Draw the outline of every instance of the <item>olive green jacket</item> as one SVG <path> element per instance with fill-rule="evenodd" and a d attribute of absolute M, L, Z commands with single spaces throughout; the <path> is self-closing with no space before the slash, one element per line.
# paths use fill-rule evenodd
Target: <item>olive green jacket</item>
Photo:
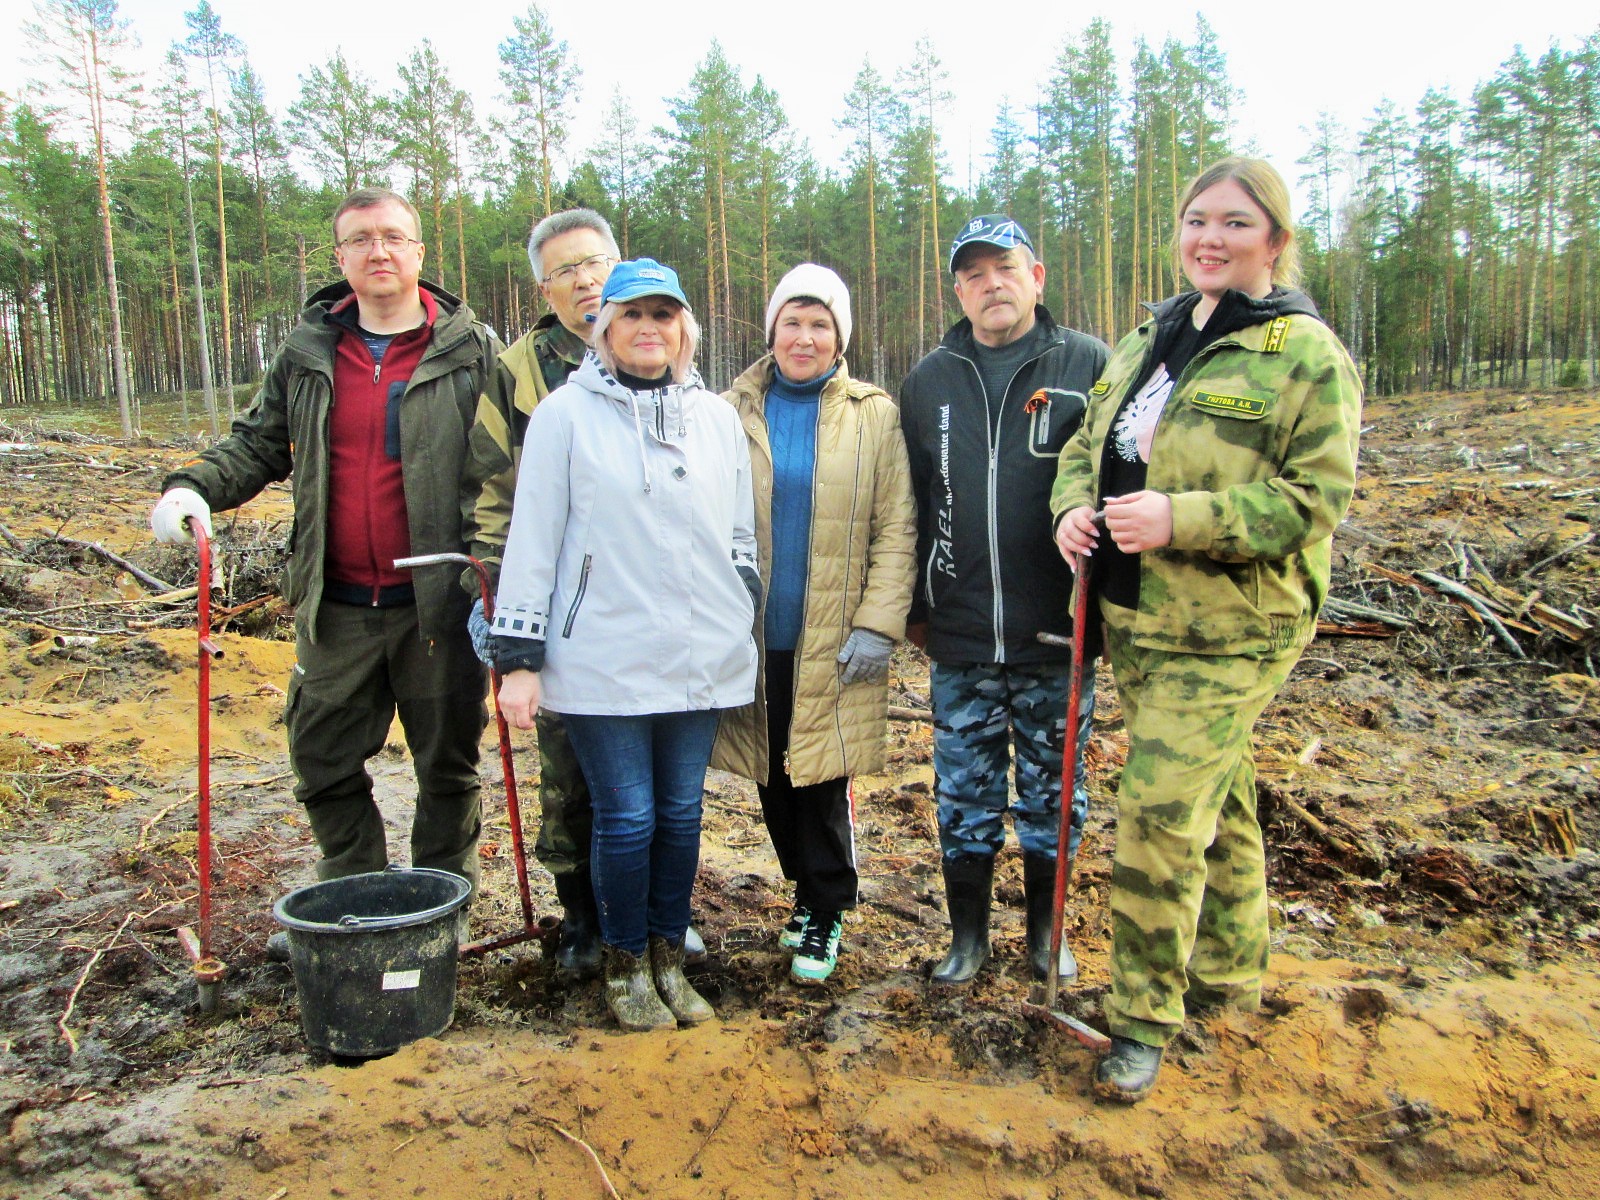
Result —
<path fill-rule="evenodd" d="M 1139 607 L 1128 631 L 1137 645 L 1179 653 L 1232 654 L 1271 652 L 1308 642 L 1329 583 L 1331 534 L 1348 509 L 1354 485 L 1361 402 L 1359 375 L 1340 341 L 1322 321 L 1302 310 L 1273 316 L 1271 302 L 1259 302 L 1268 318 L 1220 338 L 1198 353 L 1181 373 L 1159 419 L 1151 448 L 1146 487 L 1171 497 L 1173 526 L 1171 545 L 1140 554 Z M 1128 387 L 1140 376 L 1159 320 L 1180 297 L 1120 342 L 1090 397 L 1089 418 L 1062 451 L 1049 507 L 1056 518 L 1075 507 L 1102 503 L 1100 476 L 1107 439 Z M 1303 308 L 1310 303 L 1289 293 Z"/>
<path fill-rule="evenodd" d="M 795 651 L 795 693 L 789 743 L 783 750 L 792 782 L 800 787 L 884 768 L 887 682 L 841 683 L 837 656 L 853 628 L 864 627 L 896 641 L 903 637 L 915 574 L 916 515 L 905 446 L 894 401 L 875 385 L 852 380 L 843 361 L 820 394 L 808 573 L 801 639 Z M 771 577 L 773 464 L 764 404 L 776 366 L 767 354 L 740 376 L 723 396 L 736 407 L 750 444 L 758 561 L 765 598 Z M 724 714 L 711 765 L 767 784 L 773 766 L 765 699 L 764 612 L 756 612 L 755 633 L 762 658 L 754 702 Z"/>
<path fill-rule="evenodd" d="M 566 381 L 586 353 L 585 345 L 551 313 L 501 353 L 485 379 L 469 440 L 470 463 L 462 485 L 462 512 L 471 553 L 489 569 L 491 594 L 497 584 L 501 559 L 508 536 L 523 439 L 529 415 L 546 395 Z M 462 574 L 462 583 L 474 598 L 480 593 L 475 573 L 469 571 Z"/>
<path fill-rule="evenodd" d="M 213 510 L 226 510 L 248 501 L 269 484 L 291 476 L 294 516 L 281 592 L 296 609 L 297 625 L 312 641 L 322 593 L 329 507 L 338 500 L 329 494 L 328 430 L 333 398 L 334 350 L 343 331 L 323 318 L 352 291 L 343 280 L 312 295 L 300 321 L 275 356 L 251 407 L 235 420 L 228 437 L 171 473 L 162 488 L 188 487 L 202 495 Z M 465 303 L 424 281 L 439 305 L 429 345 L 406 387 L 399 411 L 403 483 L 413 555 L 464 550 L 459 495 L 466 459 L 467 433 L 484 375 L 501 346 Z M 449 569 L 422 569 L 413 578 L 421 635 L 430 641 L 448 632 L 457 635 L 468 609 Z"/>

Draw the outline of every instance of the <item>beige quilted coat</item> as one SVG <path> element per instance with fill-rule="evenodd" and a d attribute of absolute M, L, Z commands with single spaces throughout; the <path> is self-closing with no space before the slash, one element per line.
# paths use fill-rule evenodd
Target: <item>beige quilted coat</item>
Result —
<path fill-rule="evenodd" d="M 802 636 L 796 651 L 796 694 L 787 755 L 789 775 L 797 787 L 883 769 L 888 687 L 880 681 L 841 686 L 836 658 L 852 627 L 863 627 L 897 640 L 903 637 L 915 574 L 915 508 L 897 407 L 887 393 L 873 385 L 851 380 L 844 362 L 820 394 L 810 559 Z M 723 395 L 738 411 L 750 444 L 758 553 L 764 594 L 770 584 L 772 460 L 763 403 L 775 369 L 769 354 L 744 372 Z M 724 715 L 711 765 L 766 784 L 773 757 L 768 745 L 763 648 L 755 702 Z M 759 646 L 765 618 L 758 611 L 754 625 Z"/>

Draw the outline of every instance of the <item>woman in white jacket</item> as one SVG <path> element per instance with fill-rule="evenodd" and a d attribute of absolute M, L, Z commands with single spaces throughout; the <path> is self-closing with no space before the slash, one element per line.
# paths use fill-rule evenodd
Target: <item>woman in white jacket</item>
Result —
<path fill-rule="evenodd" d="M 698 859 L 703 781 L 721 710 L 750 703 L 754 693 L 756 653 L 752 632 L 757 590 L 752 492 L 747 442 L 735 411 L 703 385 L 692 364 L 698 331 L 675 271 L 649 259 L 617 264 L 605 284 L 591 352 L 571 378 L 536 407 L 527 429 L 494 618 L 502 709 L 517 728 L 528 729 L 540 705 L 562 714 L 593 797 L 595 818 L 591 866 L 604 943 L 607 1002 L 620 1025 L 634 1031 L 702 1021 L 715 1015 L 682 974 L 683 942 Z"/>

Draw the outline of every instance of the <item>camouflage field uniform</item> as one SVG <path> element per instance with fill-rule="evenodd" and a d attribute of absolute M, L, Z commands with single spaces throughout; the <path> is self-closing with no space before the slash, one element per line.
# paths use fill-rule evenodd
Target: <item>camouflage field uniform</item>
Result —
<path fill-rule="evenodd" d="M 1170 546 L 1141 554 L 1138 610 L 1102 602 L 1100 609 L 1131 743 L 1119 793 L 1119 827 L 1112 883 L 1112 986 L 1105 1008 L 1112 1033 L 1151 1045 L 1164 1045 L 1181 1029 L 1186 1003 L 1258 1005 L 1268 937 L 1264 858 L 1256 810 L 1250 730 L 1312 636 L 1329 577 L 1331 537 L 1352 496 L 1361 400 L 1359 378 L 1344 348 L 1298 294 L 1288 293 L 1279 313 L 1222 337 L 1195 355 L 1179 376 L 1158 422 L 1149 456 L 1147 487 L 1172 497 L 1173 533 Z M 1123 339 L 1094 390 L 1089 419 L 1063 452 L 1050 508 L 1056 514 L 1099 501 L 1102 452 L 1126 391 L 1139 377 L 1152 346 L 1156 320 Z"/>
<path fill-rule="evenodd" d="M 502 353 L 480 399 L 469 441 L 470 467 L 463 498 L 470 552 L 490 568 L 491 594 L 497 584 L 502 555 L 509 532 L 516 477 L 527 420 L 540 400 L 565 381 L 581 360 L 587 347 L 550 313 Z M 588 868 L 593 814 L 588 788 L 559 715 L 541 710 L 535 719 L 540 760 L 541 826 L 534 846 L 537 859 L 555 875 Z M 469 572 L 462 582 L 475 597 L 478 593 L 477 574 Z"/>
<path fill-rule="evenodd" d="M 1050 663 L 1015 669 L 989 664 L 946 667 L 936 663 L 931 674 L 935 732 L 934 767 L 939 784 L 937 813 L 943 855 L 972 854 L 995 856 L 1004 846 L 1003 816 L 1008 804 L 1007 728 L 1015 756 L 1016 800 L 1011 811 L 1018 842 L 1024 851 L 1054 858 L 1058 842 L 1061 783 L 1070 667 Z M 1069 853 L 1076 853 L 1089 807 L 1084 756 L 1077 754 Z M 1094 676 L 1092 663 L 1086 665 L 1080 709 L 1078 747 L 1085 747 L 1092 725 Z"/>

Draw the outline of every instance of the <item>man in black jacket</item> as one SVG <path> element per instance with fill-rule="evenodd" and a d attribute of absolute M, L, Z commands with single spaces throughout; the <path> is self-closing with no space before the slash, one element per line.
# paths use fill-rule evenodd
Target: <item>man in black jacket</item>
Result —
<path fill-rule="evenodd" d="M 1005 216 L 985 215 L 964 225 L 951 247 L 950 267 L 965 316 L 907 376 L 899 397 L 918 509 L 918 578 L 910 619 L 933 662 L 934 751 L 943 870 L 952 929 L 952 950 L 933 970 L 936 984 L 966 985 L 988 958 L 994 857 L 1004 844 L 1009 744 L 1015 751 L 1016 793 L 1013 820 L 1023 852 L 1030 968 L 1037 979 L 1047 973 L 1070 660 L 1064 649 L 1039 642 L 1038 633 L 1070 634 L 1070 572 L 1053 545 L 1048 499 L 1060 450 L 1084 418 L 1088 394 L 1109 356 L 1101 341 L 1057 325 L 1040 302 L 1046 273 L 1023 226 Z M 1082 758 L 1093 703 L 1091 671 L 1086 674 L 1073 803 L 1072 848 L 1076 848 L 1087 809 Z M 1059 966 L 1064 983 L 1076 979 L 1077 965 L 1064 942 Z"/>

